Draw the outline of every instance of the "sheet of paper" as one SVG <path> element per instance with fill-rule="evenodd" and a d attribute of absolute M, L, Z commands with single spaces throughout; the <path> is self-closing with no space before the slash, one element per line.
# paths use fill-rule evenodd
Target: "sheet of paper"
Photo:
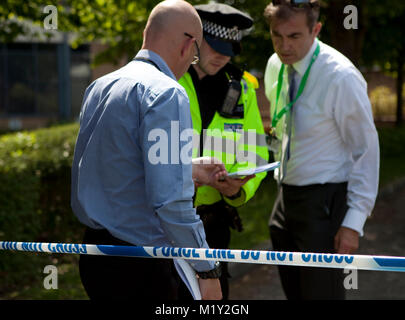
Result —
<path fill-rule="evenodd" d="M 195 300 L 201 300 L 201 295 L 199 287 L 198 278 L 197 280 L 196 274 L 194 270 L 189 264 L 188 262 L 182 259 L 174 259 L 174 263 L 177 271 L 179 275 L 189 290 Z"/>
<path fill-rule="evenodd" d="M 228 177 L 233 178 L 242 178 L 246 176 L 255 174 L 267 171 L 270 171 L 275 169 L 279 167 L 280 166 L 280 162 L 278 161 L 276 162 L 270 163 L 265 165 L 236 172 L 230 173 L 229 172 Z"/>

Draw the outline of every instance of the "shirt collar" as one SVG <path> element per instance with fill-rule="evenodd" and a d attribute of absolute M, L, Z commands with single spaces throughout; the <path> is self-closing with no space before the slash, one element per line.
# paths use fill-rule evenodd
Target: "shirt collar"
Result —
<path fill-rule="evenodd" d="M 141 58 L 150 60 L 156 64 L 162 72 L 171 78 L 177 81 L 177 80 L 170 68 L 168 66 L 166 62 L 156 53 L 150 50 L 146 49 L 141 49 L 137 54 L 135 58 Z"/>
<path fill-rule="evenodd" d="M 293 68 L 298 72 L 301 77 L 304 75 L 309 65 L 312 58 L 312 56 L 316 49 L 318 44 L 318 39 L 315 39 L 310 49 L 304 58 L 297 62 L 293 64 Z"/>

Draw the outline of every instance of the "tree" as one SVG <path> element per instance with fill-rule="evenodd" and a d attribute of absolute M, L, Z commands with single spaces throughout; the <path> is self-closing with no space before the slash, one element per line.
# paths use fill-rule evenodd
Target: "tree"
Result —
<path fill-rule="evenodd" d="M 94 63 L 99 64 L 106 62 L 118 62 L 123 56 L 132 57 L 139 48 L 142 42 L 142 31 L 150 11 L 159 1 L 147 0 L 97 0 L 93 1 L 81 0 L 67 0 L 63 1 L 47 1 L 46 4 L 56 5 L 58 12 L 58 31 L 71 33 L 75 37 L 71 44 L 74 49 L 81 44 L 96 41 L 108 45 L 106 50 L 96 56 Z M 43 1 L 37 0 L 26 1 L 22 0 L 7 0 L 5 7 L 0 7 L 0 26 L 2 26 L 0 34 L 0 41 L 11 42 L 20 34 L 30 34 L 31 30 L 25 26 L 21 22 L 28 19 L 35 25 L 42 25 L 46 15 L 43 11 Z"/>
<path fill-rule="evenodd" d="M 405 43 L 403 33 L 405 29 L 405 3 L 401 0 L 391 0 L 389 3 L 376 0 L 368 0 L 368 10 L 367 14 L 368 20 L 368 30 L 365 39 L 363 49 L 363 59 L 365 64 L 370 66 L 377 65 L 381 67 L 383 71 L 393 74 L 396 78 L 397 96 L 397 102 L 396 123 L 399 127 L 403 121 L 403 92 L 405 56 Z"/>
<path fill-rule="evenodd" d="M 93 62 L 97 65 L 106 62 L 110 62 L 117 63 L 122 57 L 126 57 L 131 60 L 140 47 L 142 42 L 142 31 L 145 25 L 150 11 L 158 1 L 144 0 L 98 0 L 94 1 L 78 0 L 68 0 L 70 9 L 66 17 L 66 29 L 71 30 L 76 34 L 76 38 L 72 44 L 73 48 L 87 42 L 98 41 L 104 44 L 108 45 L 106 49 L 96 56 Z"/>
<path fill-rule="evenodd" d="M 58 31 L 74 33 L 75 37 L 71 44 L 73 48 L 85 43 L 96 41 L 107 45 L 105 50 L 96 56 L 93 62 L 96 65 L 106 62 L 118 63 L 124 56 L 131 60 L 142 44 L 142 32 L 150 12 L 155 5 L 161 1 L 157 0 L 96 0 L 92 1 L 84 0 L 75 0 L 55 1 L 46 1 L 46 4 L 56 5 L 58 12 Z M 44 2 L 40 0 L 7 0 L 5 5 L 0 6 L 0 42 L 12 42 L 20 35 L 30 35 L 35 37 L 30 26 L 21 22 L 29 20 L 35 25 L 41 26 L 46 15 L 43 11 Z M 253 13 L 255 20 L 260 21 L 260 26 L 255 27 L 251 40 L 247 44 L 247 52 L 251 52 L 263 43 L 268 52 L 271 46 L 268 32 L 263 32 L 265 24 L 263 16 L 263 10 L 268 1 L 260 0 L 249 6 L 249 13 Z M 231 4 L 237 2 L 235 6 L 245 11 L 247 1 L 232 1 L 226 1 Z M 209 2 L 206 0 L 194 0 L 190 1 L 193 5 Z M 258 58 L 253 58 L 254 65 L 264 65 Z M 261 39 L 262 35 L 266 38 L 265 42 Z"/>
<path fill-rule="evenodd" d="M 270 2 L 270 0 L 258 0 L 254 1 L 242 0 L 227 0 L 223 1 L 219 1 L 230 5 L 250 15 L 254 21 L 253 27 L 243 39 L 242 44 L 242 54 L 233 60 L 242 67 L 246 67 L 247 70 L 255 69 L 260 72 L 264 70 L 268 59 L 274 52 L 270 36 L 270 28 L 264 17 L 264 9 Z"/>
<path fill-rule="evenodd" d="M 32 29 L 29 24 L 24 24 L 24 21 L 29 20 L 38 25 L 42 17 L 42 6 L 39 1 L 7 0 L 6 3 L 2 3 L 0 6 L 0 42 L 12 42 L 20 35 L 36 35 L 32 33 Z"/>
<path fill-rule="evenodd" d="M 347 57 L 358 67 L 362 64 L 362 50 L 367 28 L 367 20 L 365 17 L 365 0 L 325 0 L 322 2 L 321 15 L 321 20 L 323 23 L 323 29 L 320 37 L 330 45 L 335 48 Z M 351 9 L 352 7 L 354 10 L 356 24 L 355 28 L 347 25 L 345 20 L 352 14 Z"/>
<path fill-rule="evenodd" d="M 92 1 L 84 0 L 78 0 L 50 1 L 44 2 L 40 0 L 7 0 L 5 5 L 0 6 L 0 42 L 12 42 L 20 35 L 30 35 L 36 37 L 29 25 L 22 23 L 29 20 L 33 25 L 42 26 L 46 15 L 43 11 L 45 5 L 55 5 L 58 11 L 58 31 L 71 33 L 74 37 L 71 45 L 74 49 L 81 44 L 96 41 L 107 45 L 105 50 L 96 56 L 93 63 L 97 65 L 106 62 L 117 63 L 122 57 L 132 58 L 142 45 L 142 32 L 146 23 L 149 13 L 160 0 L 96 0 Z M 192 1 L 197 4 L 203 1 Z"/>

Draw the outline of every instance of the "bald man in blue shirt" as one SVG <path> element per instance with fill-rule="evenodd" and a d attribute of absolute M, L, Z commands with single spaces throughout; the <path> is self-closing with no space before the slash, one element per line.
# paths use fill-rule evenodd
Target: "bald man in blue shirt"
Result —
<path fill-rule="evenodd" d="M 86 89 L 80 116 L 80 129 L 76 144 L 72 172 L 72 208 L 79 220 L 87 226 L 84 241 L 88 243 L 133 245 L 146 246 L 207 247 L 203 225 L 193 207 L 194 184 L 192 178 L 191 147 L 188 161 L 174 161 L 166 163 L 151 161 L 151 149 L 157 142 L 150 135 L 157 129 L 167 134 L 167 150 L 176 151 L 186 149 L 190 139 L 181 139 L 173 135 L 173 123 L 177 126 L 179 132 L 187 132 L 192 126 L 187 94 L 177 82 L 195 58 L 202 40 L 201 22 L 195 9 L 185 1 L 164 1 L 155 7 L 150 16 L 145 30 L 143 47 L 132 61 L 120 69 L 96 80 Z M 171 260 L 116 257 L 84 256 L 80 258 L 80 272 L 83 284 L 91 299 L 177 299 L 180 282 Z M 221 299 L 221 292 L 219 282 L 216 275 L 217 267 L 212 261 L 191 261 L 191 265 L 197 273 L 209 278 L 199 280 L 202 299 Z M 211 175 L 217 177 L 224 172 L 219 167 Z"/>

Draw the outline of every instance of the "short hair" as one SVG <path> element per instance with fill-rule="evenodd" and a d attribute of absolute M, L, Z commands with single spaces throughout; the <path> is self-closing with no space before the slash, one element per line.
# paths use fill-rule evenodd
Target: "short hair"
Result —
<path fill-rule="evenodd" d="M 292 16 L 297 13 L 305 13 L 307 20 L 307 24 L 311 32 L 313 28 L 318 21 L 320 13 L 320 4 L 318 0 L 310 0 L 310 5 L 305 5 L 301 7 L 295 7 L 292 5 L 290 0 L 278 0 L 279 4 L 275 5 L 273 4 L 274 0 L 266 7 L 264 12 L 264 16 L 269 24 L 270 25 L 271 21 L 275 18 L 283 21 L 287 20 Z"/>

